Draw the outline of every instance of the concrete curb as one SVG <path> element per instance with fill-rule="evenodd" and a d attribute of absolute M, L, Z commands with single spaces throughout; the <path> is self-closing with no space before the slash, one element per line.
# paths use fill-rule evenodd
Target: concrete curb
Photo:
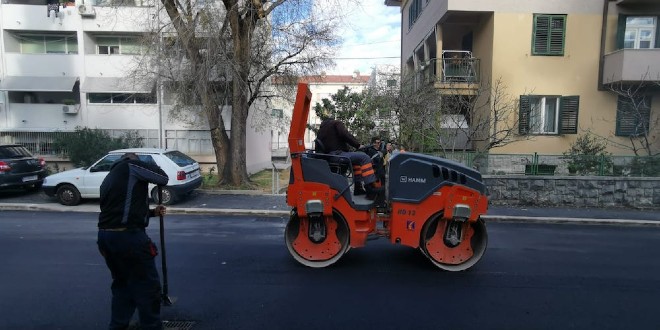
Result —
<path fill-rule="evenodd" d="M 660 221 L 648 220 L 622 219 L 567 218 L 557 217 L 539 217 L 517 216 L 491 215 L 486 215 L 482 218 L 487 222 L 516 223 L 549 224 L 565 224 L 598 225 L 636 226 L 660 227 Z M 200 208 L 184 208 L 168 207 L 168 214 L 188 214 L 211 215 L 239 216 L 243 215 L 267 217 L 289 217 L 290 211 L 286 210 L 270 210 L 236 209 Z M 75 212 L 98 213 L 98 206 L 94 205 L 80 205 L 71 207 L 54 203 L 42 204 L 16 203 L 0 203 L 0 211 L 39 211 L 62 212 Z"/>
<path fill-rule="evenodd" d="M 641 226 L 660 227 L 660 221 L 650 220 L 620 219 L 606 219 L 584 218 L 572 218 L 550 217 L 537 217 L 493 215 L 486 215 L 482 217 L 486 223 L 491 222 L 514 223 L 527 223 L 550 224 L 568 224 L 591 225 L 606 225 L 629 226 Z"/>

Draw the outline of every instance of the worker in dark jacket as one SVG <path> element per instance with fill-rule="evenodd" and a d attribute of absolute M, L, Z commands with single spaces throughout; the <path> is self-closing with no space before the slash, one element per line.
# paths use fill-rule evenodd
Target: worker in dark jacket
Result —
<path fill-rule="evenodd" d="M 317 135 L 317 137 L 324 145 L 325 152 L 331 154 L 349 158 L 353 166 L 354 178 L 354 195 L 366 194 L 367 199 L 375 199 L 382 189 L 377 182 L 371 159 L 365 152 L 353 152 L 349 151 L 349 146 L 359 149 L 364 148 L 355 137 L 348 131 L 346 127 L 341 121 L 330 118 L 325 114 Z"/>
<path fill-rule="evenodd" d="M 135 153 L 126 153 L 114 164 L 100 187 L 100 207 L 98 241 L 99 250 L 104 258 L 113 278 L 112 287 L 112 300 L 110 329 L 127 329 L 132 316 L 137 308 L 139 315 L 141 329 L 163 329 L 160 315 L 161 297 L 160 281 L 154 259 L 158 252 L 156 247 L 144 230 L 149 225 L 149 217 L 165 215 L 165 207 L 160 205 L 150 211 L 148 197 L 148 183 L 159 185 L 167 185 L 168 176 L 156 165 L 140 161 Z"/>

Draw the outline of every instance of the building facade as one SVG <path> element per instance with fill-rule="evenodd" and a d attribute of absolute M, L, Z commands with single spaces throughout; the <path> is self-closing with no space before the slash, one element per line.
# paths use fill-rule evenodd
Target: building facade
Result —
<path fill-rule="evenodd" d="M 54 136 L 60 132 L 71 132 L 78 126 L 108 130 L 114 135 L 130 130 L 137 130 L 144 139 L 144 146 L 177 149 L 189 154 L 202 163 L 212 164 L 215 160 L 207 124 L 201 119 L 185 122 L 169 116 L 171 107 L 166 91 L 160 93 L 155 75 L 136 76 L 135 72 L 145 52 L 144 46 L 140 41 L 142 35 L 153 31 L 153 27 L 167 19 L 159 7 L 159 1 L 140 1 L 120 2 L 89 0 L 61 4 L 56 1 L 34 0 L 5 0 L 0 5 L 0 142 L 23 143 L 37 154 L 54 157 L 51 147 Z M 247 126 L 247 167 L 250 174 L 270 166 L 270 135 Z M 227 130 L 231 130 L 229 116 L 231 105 L 223 113 Z"/>
<path fill-rule="evenodd" d="M 322 99 L 329 99 L 340 90 L 347 86 L 353 92 L 360 92 L 367 88 L 371 78 L 369 75 L 361 75 L 359 71 L 355 71 L 352 75 L 336 75 L 322 74 L 314 76 L 306 76 L 300 78 L 300 82 L 304 82 L 308 84 L 312 96 L 310 113 L 308 117 L 308 125 L 319 128 L 321 121 L 313 110 L 313 107 L 318 103 L 322 103 Z M 288 147 L 288 125 L 284 125 L 278 130 L 272 132 L 273 140 L 273 149 Z M 279 103 L 275 106 L 279 109 L 274 109 L 274 113 L 281 111 L 284 118 L 288 118 L 289 122 L 293 112 L 294 100 L 288 100 Z M 314 132 L 308 129 L 305 134 L 304 141 L 307 149 L 311 149 L 316 136 Z"/>
<path fill-rule="evenodd" d="M 633 155 L 636 148 L 640 155 L 660 154 L 660 18 L 660 2 L 653 0 L 537 0 L 515 1 L 463 0 L 385 0 L 387 6 L 400 6 L 402 16 L 401 57 L 402 73 L 426 75 L 442 93 L 469 95 L 481 85 L 493 86 L 498 79 L 506 85 L 509 96 L 516 101 L 517 111 L 507 119 L 516 126 L 516 142 L 490 150 L 491 153 L 527 154 L 533 153 L 558 154 L 568 150 L 577 137 L 588 132 L 608 140 L 607 150 L 615 155 Z"/>

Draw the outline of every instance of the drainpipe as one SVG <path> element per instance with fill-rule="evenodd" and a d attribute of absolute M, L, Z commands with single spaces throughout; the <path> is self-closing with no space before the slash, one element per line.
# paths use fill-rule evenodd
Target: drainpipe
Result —
<path fill-rule="evenodd" d="M 609 3 L 616 0 L 603 0 L 603 8 L 602 21 L 601 34 L 599 60 L 598 75 L 597 90 L 602 91 L 606 90 L 603 83 L 605 47 L 607 31 L 607 21 L 609 10 Z"/>

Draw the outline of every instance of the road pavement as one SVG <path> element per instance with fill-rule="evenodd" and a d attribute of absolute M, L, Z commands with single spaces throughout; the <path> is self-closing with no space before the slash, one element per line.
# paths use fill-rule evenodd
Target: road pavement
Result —
<path fill-rule="evenodd" d="M 526 224 L 522 223 L 488 223 L 488 248 L 482 260 L 467 272 L 445 272 L 435 267 L 416 249 L 394 244 L 383 238 L 368 241 L 365 247 L 352 249 L 333 266 L 320 269 L 303 267 L 290 256 L 282 238 L 287 218 L 246 216 L 168 215 L 166 228 L 169 294 L 178 299 L 174 306 L 163 308 L 163 319 L 171 321 L 194 321 L 193 330 L 238 329 L 298 330 L 365 329 L 391 330 L 484 329 L 578 329 L 582 330 L 657 329 L 660 321 L 656 306 L 660 291 L 660 231 L 643 227 Z M 4 263 L 0 275 L 0 330 L 70 330 L 107 329 L 110 309 L 110 274 L 96 248 L 96 221 L 94 213 L 3 211 L 0 216 L 0 259 Z M 158 241 L 159 225 L 154 222 L 146 229 L 153 240 Z"/>
<path fill-rule="evenodd" d="M 483 218 L 487 221 L 540 223 L 567 223 L 660 226 L 660 210 L 655 209 L 590 208 L 527 207 L 513 206 L 491 206 L 487 214 Z M 246 215 L 284 217 L 288 216 L 290 208 L 286 203 L 286 194 L 263 194 L 251 191 L 213 191 L 197 190 L 187 198 L 168 208 L 169 214 Z M 53 199 L 40 192 L 5 191 L 0 193 L 0 210 L 19 210 L 69 212 L 99 212 L 98 200 L 84 200 L 79 206 L 62 206 Z"/>

